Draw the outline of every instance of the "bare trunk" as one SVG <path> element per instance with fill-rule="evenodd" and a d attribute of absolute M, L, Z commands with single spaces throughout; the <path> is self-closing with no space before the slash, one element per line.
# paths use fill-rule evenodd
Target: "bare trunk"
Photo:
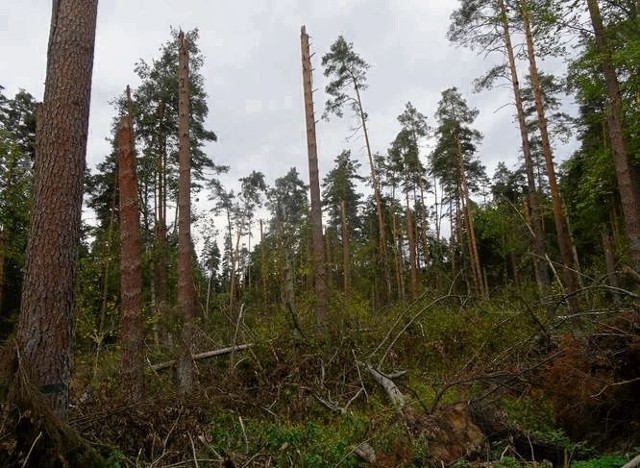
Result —
<path fill-rule="evenodd" d="M 323 236 L 322 219 L 316 137 L 315 121 L 313 101 L 312 70 L 309 48 L 309 38 L 303 25 L 301 32 L 302 65 L 307 141 L 309 168 L 311 212 L 312 252 L 314 275 L 314 282 L 316 297 L 315 312 L 319 322 L 325 325 L 328 321 L 328 303 L 326 269 Z"/>
<path fill-rule="evenodd" d="M 20 315 L 17 333 L 17 344 L 22 364 L 31 383 L 44 394 L 54 411 L 62 418 L 67 418 L 68 386 L 71 374 L 71 333 L 73 325 L 77 259 L 80 231 L 84 172 L 86 164 L 86 151 L 97 10 L 97 0 L 58 0 L 53 3 L 44 98 L 37 125 L 34 203 L 32 210 Z"/>
<path fill-rule="evenodd" d="M 162 127 L 162 123 L 164 119 L 165 109 L 164 101 L 161 101 L 158 107 L 157 116 L 160 127 L 158 137 L 158 153 L 156 159 L 156 175 L 157 183 L 156 206 L 156 259 L 155 263 L 156 269 L 155 283 L 159 307 L 161 314 L 166 309 L 167 295 L 167 249 L 166 240 L 167 234 L 166 219 L 167 211 L 166 206 L 167 202 L 166 185 L 166 159 L 167 147 L 166 136 Z"/>
<path fill-rule="evenodd" d="M 267 279 L 267 275 L 266 254 L 264 242 L 265 242 L 263 227 L 263 221 L 261 218 L 260 223 L 260 233 L 261 243 L 260 247 L 261 261 L 261 278 L 262 290 L 263 302 L 268 305 L 269 302 L 268 298 Z"/>
<path fill-rule="evenodd" d="M 342 238 L 343 262 L 343 270 L 344 290 L 345 296 L 349 297 L 351 289 L 351 276 L 350 265 L 349 242 L 349 231 L 348 220 L 346 214 L 346 203 L 343 199 L 340 206 L 341 210 Z"/>
<path fill-rule="evenodd" d="M 180 390 L 187 393 L 192 389 L 193 380 L 192 342 L 193 334 L 193 312 L 195 301 L 195 295 L 192 266 L 192 246 L 190 232 L 191 209 L 190 200 L 190 168 L 191 164 L 189 142 L 189 90 L 188 53 L 184 35 L 181 31 L 178 40 L 179 42 L 179 198 L 178 205 L 179 209 L 178 244 L 178 303 L 183 319 L 183 325 L 181 339 L 181 353 L 177 370 Z"/>
<path fill-rule="evenodd" d="M 460 198 L 462 204 L 463 214 L 465 221 L 467 232 L 471 265 L 474 283 L 477 292 L 482 296 L 487 296 L 486 292 L 484 288 L 484 284 L 477 245 L 474 225 L 471 211 L 469 191 L 467 185 L 463 151 L 459 133 L 457 130 L 455 134 L 457 146 Z"/>
<path fill-rule="evenodd" d="M 240 241 L 241 237 L 243 220 L 237 224 L 236 237 L 235 243 L 232 247 L 231 254 L 230 286 L 230 308 L 232 313 L 235 306 L 238 286 L 237 269 L 238 271 Z"/>
<path fill-rule="evenodd" d="M 398 297 L 400 300 L 404 300 L 404 295 L 403 272 L 401 255 L 400 242 L 400 237 L 398 232 L 397 221 L 397 216 L 394 208 L 392 215 L 392 233 L 394 249 L 393 248 L 394 255 L 394 259 L 396 282 Z"/>
<path fill-rule="evenodd" d="M 417 295 L 417 258 L 415 234 L 411 209 L 409 205 L 409 197 L 407 192 L 406 197 L 406 227 L 409 246 L 410 264 L 410 289 L 411 299 L 414 300 Z"/>
<path fill-rule="evenodd" d="M 564 267 L 562 271 L 563 280 L 570 294 L 576 291 L 576 285 L 574 272 L 575 266 L 573 259 L 572 249 L 563 207 L 558 188 L 552 150 L 549 138 L 541 86 L 538 71 L 529 16 L 529 8 L 527 0 L 520 0 L 520 7 L 524 24 L 530 76 L 534 92 L 535 104 L 542 145 L 546 166 L 553 208 L 554 218 L 560 252 Z"/>
<path fill-rule="evenodd" d="M 122 351 L 120 370 L 121 386 L 125 395 L 131 400 L 135 401 L 142 398 L 144 384 L 143 365 L 144 361 L 143 350 L 142 282 L 141 253 L 135 153 L 134 148 L 133 123 L 130 114 L 122 120 L 118 132 L 118 165 L 120 220 L 120 254 L 121 298 L 122 313 L 120 331 L 120 340 Z M 128 97 L 130 93 L 127 87 Z"/>
<path fill-rule="evenodd" d="M 359 89 L 356 83 L 355 88 L 357 99 L 359 112 L 363 130 L 368 158 L 370 165 L 372 182 L 376 204 L 376 210 L 379 235 L 380 263 L 383 273 L 384 280 L 386 288 L 386 296 L 388 299 L 391 295 L 391 280 L 387 265 L 386 233 L 379 182 L 370 144 L 366 122 L 366 115 L 362 103 Z"/>
<path fill-rule="evenodd" d="M 595 36 L 596 43 L 606 84 L 607 94 L 607 118 L 609 126 L 609 136 L 615 169 L 629 245 L 634 269 L 640 273 L 640 190 L 638 184 L 639 171 L 628 158 L 627 147 L 623 130 L 623 113 L 621 97 L 618 81 L 612 59 L 612 55 L 605 32 L 604 27 L 597 0 L 587 0 L 589 10 Z"/>
<path fill-rule="evenodd" d="M 532 230 L 532 248 L 534 256 L 533 263 L 535 276 L 540 295 L 543 299 L 549 296 L 550 282 L 545 258 L 544 239 L 542 229 L 542 219 L 536 187 L 533 161 L 531 153 L 523 103 L 521 93 L 507 15 L 504 0 L 499 0 L 499 4 L 503 31 L 503 38 L 508 58 L 516 108 L 526 172 L 528 197 L 532 220 L 531 226 Z"/>

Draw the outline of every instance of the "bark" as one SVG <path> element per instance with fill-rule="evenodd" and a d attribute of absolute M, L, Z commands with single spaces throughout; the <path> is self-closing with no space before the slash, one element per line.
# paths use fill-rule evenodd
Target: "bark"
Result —
<path fill-rule="evenodd" d="M 639 171 L 629 160 L 623 128 L 623 116 L 622 101 L 617 77 L 612 58 L 612 53 L 609 46 L 597 0 L 587 0 L 589 11 L 594 32 L 597 49 L 599 53 L 607 91 L 607 116 L 612 154 L 627 234 L 634 269 L 640 273 L 640 188 L 638 184 Z"/>
<path fill-rule="evenodd" d="M 68 388 L 71 372 L 71 333 L 73 325 L 77 259 L 80 232 L 84 170 L 86 165 L 86 151 L 97 10 L 97 0 L 57 0 L 53 2 L 44 97 L 40 118 L 37 123 L 34 201 L 31 216 L 25 275 L 22 294 L 21 311 L 17 333 L 17 343 L 21 363 L 31 383 L 43 393 L 47 401 L 60 417 L 67 418 Z"/>
<path fill-rule="evenodd" d="M 192 342 L 193 334 L 193 316 L 195 301 L 195 293 L 192 266 L 192 247 L 190 231 L 191 212 L 190 195 L 190 178 L 189 111 L 188 53 L 184 35 L 181 31 L 179 37 L 179 181 L 178 260 L 178 302 L 183 320 L 183 325 L 181 337 L 181 355 L 178 363 L 177 370 L 180 390 L 184 393 L 191 390 L 193 382 Z"/>
<path fill-rule="evenodd" d="M 144 355 L 143 341 L 142 286 L 141 251 L 137 189 L 136 164 L 134 146 L 133 122 L 130 114 L 122 120 L 118 133 L 118 161 L 120 232 L 120 262 L 121 302 L 122 314 L 120 328 L 120 336 L 122 351 L 120 367 L 120 376 L 123 393 L 131 400 L 135 401 L 142 398 L 144 383 L 143 369 Z"/>
<path fill-rule="evenodd" d="M 541 86 L 538 71 L 529 14 L 529 8 L 527 0 L 520 0 L 520 7 L 524 24 L 527 52 L 529 63 L 529 71 L 534 92 L 535 104 L 539 128 L 551 195 L 555 224 L 560 252 L 563 265 L 562 276 L 569 293 L 576 292 L 575 267 L 573 259 L 572 248 L 563 207 L 557 183 L 552 150 L 548 131 Z"/>
<path fill-rule="evenodd" d="M 550 290 L 550 281 L 545 259 L 544 239 L 542 227 L 542 218 L 538 200 L 538 195 L 536 187 L 533 159 L 531 153 L 520 87 L 506 9 L 504 0 L 499 0 L 500 13 L 503 30 L 503 38 L 508 58 L 512 85 L 513 89 L 526 172 L 528 198 L 532 221 L 532 248 L 534 255 L 533 263 L 535 276 L 540 295 L 543 299 L 549 296 Z"/>
<path fill-rule="evenodd" d="M 315 291 L 316 295 L 315 312 L 319 322 L 323 324 L 328 323 L 328 302 L 326 264 L 323 238 L 322 217 L 320 193 L 314 108 L 313 103 L 312 70 L 309 47 L 309 37 L 306 32 L 305 26 L 302 26 L 301 37 L 302 66 L 307 142 L 309 170 L 311 213 L 312 253 Z"/>
<path fill-rule="evenodd" d="M 351 272 L 350 263 L 349 232 L 348 219 L 346 215 L 346 203 L 343 199 L 340 206 L 341 208 L 342 239 L 343 261 L 343 270 L 344 292 L 346 297 L 350 296 L 351 288 Z"/>

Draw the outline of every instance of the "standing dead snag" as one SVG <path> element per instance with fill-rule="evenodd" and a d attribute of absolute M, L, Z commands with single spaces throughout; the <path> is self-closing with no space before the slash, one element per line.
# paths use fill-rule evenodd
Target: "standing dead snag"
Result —
<path fill-rule="evenodd" d="M 77 261 L 80 230 L 84 171 L 86 164 L 86 151 L 97 10 L 98 0 L 58 0 L 53 2 L 44 97 L 37 124 L 34 202 L 31 215 L 27 256 L 17 340 L 20 362 L 32 384 L 44 394 L 49 404 L 60 417 L 67 418 L 68 386 L 71 375 L 71 333 L 73 324 Z"/>
<path fill-rule="evenodd" d="M 120 377 L 123 390 L 127 397 L 133 400 L 142 399 L 144 382 L 143 369 L 143 334 L 141 254 L 136 169 L 132 119 L 130 111 L 122 120 L 118 132 L 118 177 L 120 217 L 120 241 L 121 303 L 122 313 L 120 333 L 122 352 L 120 368 Z M 127 96 L 130 101 L 130 90 L 127 86 Z"/>
<path fill-rule="evenodd" d="M 178 240 L 178 303 L 183 319 L 183 325 L 181 337 L 181 354 L 178 362 L 177 371 L 180 390 L 185 393 L 191 390 L 193 379 L 192 343 L 193 331 L 193 312 L 195 301 L 195 293 L 191 260 L 192 254 L 192 248 L 190 232 L 191 211 L 190 198 L 190 170 L 191 166 L 189 144 L 189 92 L 188 69 L 188 53 L 184 33 L 180 32 L 178 39 L 179 43 L 179 167 L 179 190 L 178 207 L 179 211 Z"/>
<path fill-rule="evenodd" d="M 327 278 L 323 237 L 319 177 L 315 123 L 315 118 L 313 105 L 312 72 L 309 45 L 309 37 L 306 32 L 306 28 L 302 25 L 301 32 L 302 65 L 307 141 L 310 181 L 312 240 L 312 251 L 314 271 L 314 282 L 316 294 L 316 313 L 319 323 L 328 323 Z"/>

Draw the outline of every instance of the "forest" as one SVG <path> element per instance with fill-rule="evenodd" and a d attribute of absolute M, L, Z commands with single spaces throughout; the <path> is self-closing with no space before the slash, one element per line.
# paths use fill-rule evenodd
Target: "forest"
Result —
<path fill-rule="evenodd" d="M 512 126 L 503 130 L 519 137 L 511 152 L 518 164 L 501 162 L 488 174 L 477 119 L 490 109 L 475 109 L 456 82 L 439 92 L 435 109 L 408 100 L 399 116 L 387 116 L 397 133 L 385 149 L 372 144 L 369 100 L 376 90 L 393 84 L 369 80 L 373 66 L 354 41 L 337 31 L 328 50 L 316 50 L 310 40 L 314 24 L 300 27 L 299 69 L 285 71 L 297 75 L 305 106 L 295 109 L 307 135 L 297 165 L 273 179 L 255 169 L 229 184 L 229 168 L 208 151 L 222 135 L 208 125 L 210 103 L 201 43 L 208 30 L 172 28 L 154 56 L 139 59 L 134 70 L 138 84 L 113 97 L 108 154 L 94 167 L 87 166 L 87 144 L 99 0 L 53 0 L 42 103 L 28 89 L 8 94 L 0 81 L 0 466 L 15 467 L 359 467 L 637 467 L 640 461 L 640 0 L 457 0 L 447 26 L 449 43 L 484 57 L 490 65 L 472 82 L 476 94 L 508 89 Z M 315 130 L 328 122 L 344 128 L 344 148 L 328 167 L 318 167 L 323 145 Z M 566 74 L 545 72 L 545 59 L 564 60 Z M 560 159 L 559 145 L 575 140 L 573 153 Z M 314 76 L 327 85 L 314 88 Z"/>

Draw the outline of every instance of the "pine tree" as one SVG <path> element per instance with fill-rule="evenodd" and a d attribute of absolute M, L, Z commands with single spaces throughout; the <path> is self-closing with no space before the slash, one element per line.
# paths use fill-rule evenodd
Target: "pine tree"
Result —
<path fill-rule="evenodd" d="M 69 384 L 71 373 L 71 344 L 74 310 L 76 261 L 80 236 L 83 180 L 85 165 L 97 6 L 97 0 L 84 1 L 66 0 L 54 2 L 49 43 L 44 99 L 37 118 L 35 188 L 20 317 L 17 334 L 17 341 L 22 363 L 32 384 L 44 394 L 54 411 L 64 419 L 67 415 Z"/>

